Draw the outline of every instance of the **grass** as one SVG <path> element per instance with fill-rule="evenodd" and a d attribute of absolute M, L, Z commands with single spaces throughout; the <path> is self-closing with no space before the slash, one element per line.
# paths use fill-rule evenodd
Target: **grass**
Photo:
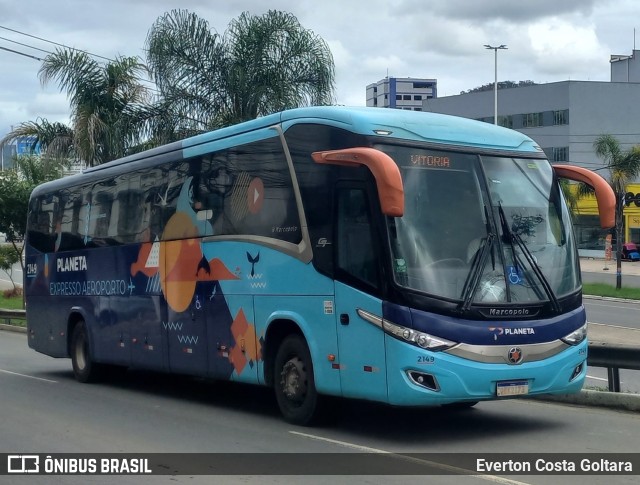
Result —
<path fill-rule="evenodd" d="M 0 291 L 0 309 L 15 309 L 19 310 L 23 309 L 23 301 L 22 296 L 13 297 L 7 298 Z"/>
<path fill-rule="evenodd" d="M 640 288 L 636 288 L 624 287 L 624 281 L 623 286 L 619 291 L 615 286 L 602 283 L 583 283 L 583 294 L 588 295 L 623 298 L 626 299 L 640 300 Z"/>
<path fill-rule="evenodd" d="M 21 295 L 13 296 L 8 296 L 5 294 L 9 292 L 0 292 L 0 309 L 7 310 L 23 310 L 23 300 Z M 0 323 L 26 327 L 26 320 L 23 318 L 8 317 L 0 318 Z"/>

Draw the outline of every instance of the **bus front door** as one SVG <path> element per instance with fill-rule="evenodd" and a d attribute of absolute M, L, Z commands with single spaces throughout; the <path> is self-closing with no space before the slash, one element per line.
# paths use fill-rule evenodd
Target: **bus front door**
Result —
<path fill-rule="evenodd" d="M 374 295 L 380 284 L 378 261 L 370 208 L 372 203 L 364 186 L 358 184 L 338 185 L 337 192 L 336 235 L 334 249 L 337 253 L 336 263 L 335 302 L 337 320 L 340 373 L 343 395 L 349 397 L 372 399 L 383 401 L 387 400 L 387 394 L 384 333 L 381 329 L 363 318 L 363 312 L 381 317 L 382 313 L 382 300 Z"/>
<path fill-rule="evenodd" d="M 382 315 L 382 301 L 337 281 L 335 287 L 335 303 L 338 320 L 338 336 L 339 358 L 342 392 L 345 397 L 360 398 L 387 401 L 387 391 L 384 334 L 381 329 L 364 320 L 357 310 L 364 311 L 374 315 Z"/>

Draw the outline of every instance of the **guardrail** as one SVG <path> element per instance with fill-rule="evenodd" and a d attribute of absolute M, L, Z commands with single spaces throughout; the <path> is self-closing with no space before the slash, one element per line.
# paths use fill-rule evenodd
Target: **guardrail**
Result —
<path fill-rule="evenodd" d="M 588 357 L 587 362 L 588 366 L 606 368 L 608 376 L 608 390 L 612 392 L 620 392 L 620 382 L 619 369 L 640 370 L 640 342 L 634 342 L 630 344 L 612 343 L 600 341 L 590 341 L 588 351 Z M 26 310 L 16 310 L 0 309 L 0 322 L 9 325 L 12 320 L 26 320 Z M 621 338 L 618 334 L 612 338 Z M 618 327 L 610 327 L 613 329 Z"/>
<path fill-rule="evenodd" d="M 608 382 L 608 390 L 612 392 L 620 392 L 620 382 L 619 369 L 640 370 L 640 347 L 621 344 L 613 344 L 602 342 L 590 342 L 587 362 L 589 366 L 607 368 Z"/>
<path fill-rule="evenodd" d="M 12 320 L 26 320 L 26 312 L 27 311 L 23 310 L 0 309 L 0 323 L 3 323 L 9 325 L 11 324 Z"/>

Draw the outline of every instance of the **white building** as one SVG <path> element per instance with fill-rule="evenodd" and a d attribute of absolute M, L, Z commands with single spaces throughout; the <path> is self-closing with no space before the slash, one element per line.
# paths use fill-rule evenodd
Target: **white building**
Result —
<path fill-rule="evenodd" d="M 411 78 L 403 78 L 387 77 L 375 83 L 371 84 L 366 87 L 366 105 L 369 107 L 378 107 L 402 109 L 422 111 L 424 100 L 435 98 L 437 97 L 437 80 L 433 79 Z"/>

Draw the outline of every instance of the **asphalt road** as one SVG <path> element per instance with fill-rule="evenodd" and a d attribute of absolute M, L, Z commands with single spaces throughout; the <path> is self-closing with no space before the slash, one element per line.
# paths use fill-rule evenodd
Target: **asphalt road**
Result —
<path fill-rule="evenodd" d="M 585 283 L 604 283 L 612 286 L 616 286 L 616 273 L 615 262 L 612 267 L 610 266 L 609 272 L 582 272 L 582 281 Z M 626 274 L 623 270 L 622 277 L 622 287 L 640 288 L 640 276 L 635 274 Z"/>
<path fill-rule="evenodd" d="M 481 403 L 471 410 L 459 411 L 399 409 L 359 402 L 339 401 L 333 404 L 333 414 L 329 424 L 316 428 L 302 428 L 289 425 L 280 419 L 271 391 L 263 388 L 227 384 L 142 372 L 128 372 L 119 381 L 91 385 L 74 382 L 69 359 L 51 359 L 27 348 L 25 335 L 0 331 L 0 453 L 143 453 L 162 452 L 185 453 L 288 453 L 293 463 L 306 459 L 302 453 L 394 452 L 400 453 L 503 453 L 502 459 L 507 459 L 515 453 L 621 453 L 640 449 L 640 414 L 528 400 Z M 488 483 L 545 485 L 551 483 L 583 485 L 603 483 L 603 476 L 559 476 L 462 476 L 410 477 L 393 474 L 384 476 L 345 477 L 317 476 L 243 476 L 207 477 L 186 475 L 143 478 L 98 476 L 88 477 L 13 477 L 5 483 L 55 484 L 168 483 L 337 483 L 396 484 L 411 483 L 473 484 Z M 607 485 L 636 484 L 637 476 L 606 476 Z"/>
<path fill-rule="evenodd" d="M 587 319 L 590 323 L 596 323 L 621 326 L 632 328 L 640 328 L 640 302 L 608 300 L 609 299 L 602 299 L 584 298 L 584 305 L 586 309 Z"/>

